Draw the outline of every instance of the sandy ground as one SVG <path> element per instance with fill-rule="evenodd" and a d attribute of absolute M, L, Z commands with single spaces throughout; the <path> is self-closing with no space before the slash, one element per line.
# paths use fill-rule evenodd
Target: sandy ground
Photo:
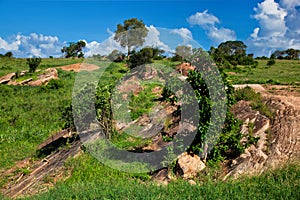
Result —
<path fill-rule="evenodd" d="M 91 71 L 99 69 L 99 67 L 95 65 L 91 64 L 81 63 L 76 63 L 78 64 L 74 64 L 58 67 L 59 68 L 60 68 L 66 71 L 73 71 L 77 72 L 82 71 Z"/>

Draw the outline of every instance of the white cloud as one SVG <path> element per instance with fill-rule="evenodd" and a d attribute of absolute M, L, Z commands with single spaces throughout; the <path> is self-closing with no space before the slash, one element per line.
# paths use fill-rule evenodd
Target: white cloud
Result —
<path fill-rule="evenodd" d="M 208 13 L 208 9 L 203 12 L 198 12 L 190 17 L 186 20 L 191 24 L 189 25 L 198 25 L 202 27 L 206 32 L 207 36 L 211 39 L 214 44 L 217 45 L 223 42 L 231 40 L 236 40 L 236 36 L 235 31 L 232 30 L 227 28 L 222 27 L 218 28 L 215 24 L 220 23 L 220 21 L 217 17 L 212 14 Z"/>
<path fill-rule="evenodd" d="M 284 7 L 288 9 L 294 9 L 295 7 L 300 5 L 300 1 L 298 0 L 281 0 L 279 3 Z"/>
<path fill-rule="evenodd" d="M 110 37 L 106 40 L 100 43 L 95 41 L 89 43 L 85 41 L 87 44 L 85 50 L 85 56 L 88 57 L 94 55 L 94 54 L 107 55 L 116 49 L 124 53 L 127 53 L 126 49 L 121 47 L 118 42 L 117 42 L 113 39 L 115 35 L 115 33 L 110 31 L 109 28 L 107 31 L 110 35 Z M 160 40 L 160 31 L 152 25 L 148 26 L 150 27 L 146 26 L 149 32 L 142 47 L 157 47 L 166 51 L 170 51 L 170 50 L 169 46 L 164 43 Z"/>
<path fill-rule="evenodd" d="M 3 49 L 5 51 L 13 51 L 17 50 L 19 45 L 19 41 L 15 41 L 11 43 L 9 43 L 0 37 L 0 49 Z"/>
<path fill-rule="evenodd" d="M 216 27 L 211 27 L 207 30 L 207 34 L 210 39 L 216 44 L 219 44 L 226 41 L 232 41 L 236 40 L 236 35 L 234 31 L 232 30 L 221 27 L 220 29 Z"/>
<path fill-rule="evenodd" d="M 189 42 L 193 40 L 193 37 L 191 31 L 186 28 L 181 28 L 179 29 L 175 29 L 170 31 L 171 34 L 176 34 L 180 36 L 183 40 L 183 44 L 185 45 L 189 43 Z"/>
<path fill-rule="evenodd" d="M 114 38 L 114 34 L 112 34 L 108 39 L 100 43 L 96 41 L 93 41 L 89 43 L 88 42 L 84 40 L 86 43 L 87 44 L 84 50 L 85 54 L 86 58 L 87 57 L 98 54 L 103 55 L 107 55 L 116 49 L 122 52 L 125 52 L 125 49 L 120 46 L 113 38 Z"/>
<path fill-rule="evenodd" d="M 18 34 L 9 40 L 7 41 L 0 37 L 0 52 L 3 53 L 8 51 L 12 51 L 15 57 L 46 57 L 50 55 L 55 56 L 59 56 L 63 43 L 59 41 L 58 37 L 54 36 L 45 36 L 41 34 L 31 33 L 31 34 L 27 36 L 20 34 Z"/>
<path fill-rule="evenodd" d="M 260 56 L 265 55 L 269 56 L 273 51 L 278 50 L 291 48 L 300 49 L 300 9 L 299 11 L 300 1 L 298 0 L 281 0 L 277 3 L 273 0 L 265 0 L 261 3 L 260 3 L 254 8 L 255 14 L 253 18 L 257 20 L 259 24 L 259 27 L 255 28 L 253 32 L 250 36 L 246 43 L 248 46 L 250 51 L 254 52 L 256 56 Z"/>
<path fill-rule="evenodd" d="M 282 8 L 273 0 L 266 0 L 263 2 L 258 4 L 258 7 L 254 8 L 254 11 L 257 13 L 253 16 L 259 23 L 261 28 L 258 34 L 260 36 L 265 36 L 269 37 L 276 36 L 283 36 L 286 32 L 287 29 L 285 21 L 285 17 L 287 16 L 287 12 Z"/>
<path fill-rule="evenodd" d="M 205 11 L 201 13 L 202 12 L 197 12 L 197 13 L 189 17 L 187 20 L 191 25 L 198 25 L 202 26 L 209 25 L 215 25 L 215 23 L 220 23 L 219 19 L 213 15 L 208 13 L 208 10 L 205 10 Z"/>
<path fill-rule="evenodd" d="M 146 46 L 153 47 L 157 47 L 161 49 L 166 51 L 170 51 L 170 47 L 166 44 L 160 40 L 160 36 L 161 34 L 159 30 L 155 27 L 152 25 L 146 27 L 148 30 L 149 31 L 147 37 L 145 38 L 145 42 L 143 46 L 146 47 Z"/>
<path fill-rule="evenodd" d="M 252 38 L 257 38 L 258 36 L 258 34 L 260 30 L 260 28 L 255 28 L 253 31 L 253 33 L 251 35 Z"/>

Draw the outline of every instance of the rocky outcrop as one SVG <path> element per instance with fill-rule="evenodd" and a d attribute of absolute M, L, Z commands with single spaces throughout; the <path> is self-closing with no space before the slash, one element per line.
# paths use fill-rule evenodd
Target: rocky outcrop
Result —
<path fill-rule="evenodd" d="M 50 68 L 46 69 L 44 74 L 40 75 L 39 74 L 39 79 L 37 80 L 28 82 L 27 85 L 34 86 L 41 86 L 47 84 L 50 80 L 54 79 L 58 79 L 58 74 L 56 69 L 54 68 Z"/>
<path fill-rule="evenodd" d="M 193 66 L 189 63 L 183 63 L 181 64 L 176 66 L 176 70 L 182 75 L 184 76 L 188 76 L 188 72 L 190 71 L 194 71 L 196 68 L 197 67 Z"/>
<path fill-rule="evenodd" d="M 14 198 L 22 196 L 32 195 L 47 189 L 52 186 L 58 181 L 60 181 L 66 177 L 66 170 L 67 170 L 64 166 L 64 164 L 68 158 L 75 157 L 80 154 L 82 144 L 79 139 L 75 133 L 69 132 L 69 130 L 64 130 L 52 136 L 39 146 L 37 154 L 41 153 L 41 155 L 48 155 L 44 158 L 40 159 L 36 158 L 32 159 L 26 159 L 17 163 L 16 162 L 16 166 L 0 174 L 1 179 L 4 177 L 10 181 L 2 187 L 1 192 L 6 196 Z M 45 178 L 53 178 L 53 183 L 49 184 L 44 182 Z M 68 144 L 71 145 L 67 148 L 61 148 Z M 24 173 L 21 169 L 25 169 L 29 173 Z"/>
<path fill-rule="evenodd" d="M 14 85 L 18 85 L 22 86 L 26 85 L 33 86 L 39 86 L 46 85 L 50 80 L 54 79 L 58 79 L 58 73 L 56 69 L 54 68 L 47 68 L 44 73 L 40 75 L 38 75 L 38 80 L 33 80 L 33 78 L 29 78 L 20 82 L 18 82 L 15 80 L 13 79 L 18 75 L 15 73 L 11 73 L 6 75 L 2 77 L 0 77 L 0 84 Z M 23 76 L 29 71 L 23 71 L 19 73 L 18 76 Z"/>
<path fill-rule="evenodd" d="M 252 145 L 246 149 L 244 153 L 236 159 L 230 160 L 227 164 L 228 167 L 224 179 L 230 177 L 237 178 L 241 175 L 252 175 L 259 174 L 268 169 L 272 169 L 293 159 L 300 158 L 299 148 L 300 150 L 300 111 L 293 106 L 281 100 L 282 99 L 269 96 L 265 98 L 265 102 L 272 110 L 274 114 L 273 119 L 269 119 L 261 114 L 257 111 L 252 110 L 248 103 L 244 101 L 239 102 L 233 107 L 233 111 L 236 117 L 244 121 L 241 131 L 243 135 L 251 134 L 259 139 L 256 145 Z"/>
<path fill-rule="evenodd" d="M 0 84 L 6 84 L 10 82 L 16 75 L 16 73 L 10 73 L 4 76 L 0 77 Z"/>

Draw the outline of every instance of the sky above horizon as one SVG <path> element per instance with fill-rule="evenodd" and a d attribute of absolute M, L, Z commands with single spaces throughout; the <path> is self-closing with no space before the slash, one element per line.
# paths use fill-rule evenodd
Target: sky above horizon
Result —
<path fill-rule="evenodd" d="M 90 56 L 94 54 L 106 55 L 115 49 L 124 50 L 113 39 L 114 33 L 118 24 L 129 18 L 137 18 L 143 20 L 149 31 L 144 46 L 157 46 L 167 51 L 173 52 L 177 45 L 191 45 L 195 47 L 201 47 L 207 50 L 212 46 L 216 47 L 222 42 L 230 40 L 241 40 L 248 46 L 247 52 L 252 53 L 256 56 L 269 56 L 273 51 L 291 48 L 300 49 L 300 0 L 207 0 L 162 0 L 143 1 L 136 0 L 130 1 L 122 0 L 116 1 L 92 0 L 94 1 L 66 0 L 61 1 L 55 0 L 0 0 L 0 28 L 0 53 L 12 51 L 15 57 L 47 57 L 52 56 L 57 57 L 61 56 L 61 48 L 71 42 L 82 40 L 86 41 L 85 55 Z"/>

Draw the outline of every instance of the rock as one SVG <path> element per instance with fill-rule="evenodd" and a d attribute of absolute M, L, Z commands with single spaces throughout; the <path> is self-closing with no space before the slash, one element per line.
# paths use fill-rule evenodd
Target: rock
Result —
<path fill-rule="evenodd" d="M 169 170 L 166 168 L 164 168 L 160 170 L 155 172 L 154 173 L 152 176 L 152 181 L 156 182 L 159 185 L 167 185 L 171 180 L 171 176 L 169 174 Z"/>
<path fill-rule="evenodd" d="M 12 80 L 16 75 L 16 73 L 10 73 L 4 76 L 0 77 L 0 84 L 6 84 Z"/>
<path fill-rule="evenodd" d="M 234 160 L 229 161 L 229 166 L 230 166 L 223 179 L 230 177 L 237 178 L 243 175 L 256 175 L 261 173 L 268 169 L 276 168 L 289 161 L 300 157 L 299 148 L 300 150 L 300 112 L 297 108 L 290 105 L 281 99 L 271 96 L 267 96 L 264 100 L 267 106 L 274 111 L 274 115 L 272 121 L 258 112 L 251 109 L 248 102 L 242 101 L 233 106 L 233 114 L 239 119 L 244 121 L 242 128 L 241 133 L 246 136 L 251 133 L 254 137 L 259 137 L 257 144 L 249 146 L 244 153 Z M 252 128 L 249 132 L 249 126 L 252 122 Z M 244 137 L 241 142 L 246 140 Z"/>
<path fill-rule="evenodd" d="M 28 78 L 30 79 L 27 79 L 19 83 L 21 85 L 27 84 L 27 83 L 32 81 L 32 78 Z"/>
<path fill-rule="evenodd" d="M 201 160 L 199 156 L 195 155 L 191 155 L 186 152 L 185 152 L 178 157 L 177 166 L 177 174 L 186 179 L 192 178 L 196 176 L 198 172 L 202 171 L 206 167 L 204 163 Z"/>
<path fill-rule="evenodd" d="M 196 185 L 196 182 L 194 180 L 190 180 L 187 182 L 191 185 Z"/>
<path fill-rule="evenodd" d="M 40 75 L 38 80 L 29 82 L 28 85 L 33 86 L 41 86 L 47 84 L 50 80 L 54 79 L 58 79 L 58 74 L 56 69 L 54 68 L 50 68 L 46 69 L 44 74 Z"/>
<path fill-rule="evenodd" d="M 176 70 L 182 74 L 184 76 L 188 76 L 188 71 L 192 71 L 190 70 L 194 71 L 196 68 L 196 67 L 191 65 L 190 63 L 183 63 L 181 64 L 176 66 Z"/>

